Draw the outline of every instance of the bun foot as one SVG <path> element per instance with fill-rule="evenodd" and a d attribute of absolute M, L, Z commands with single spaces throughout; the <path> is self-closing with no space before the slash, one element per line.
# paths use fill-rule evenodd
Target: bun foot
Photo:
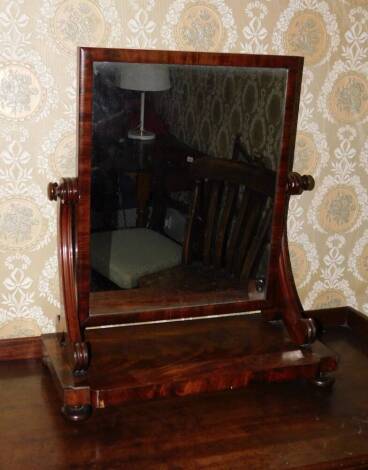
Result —
<path fill-rule="evenodd" d="M 330 375 L 324 374 L 321 373 L 311 380 L 312 386 L 313 384 L 316 388 L 323 389 L 331 389 L 333 386 L 335 382 L 335 377 Z"/>
<path fill-rule="evenodd" d="M 63 414 L 68 420 L 76 422 L 78 421 L 82 421 L 87 419 L 91 416 L 92 412 L 92 406 L 90 405 L 63 405 L 62 409 L 61 410 Z"/>

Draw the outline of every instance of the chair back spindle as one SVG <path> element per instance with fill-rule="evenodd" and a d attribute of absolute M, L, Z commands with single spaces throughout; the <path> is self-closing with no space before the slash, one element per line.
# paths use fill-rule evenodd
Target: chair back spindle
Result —
<path fill-rule="evenodd" d="M 192 260 L 199 261 L 206 266 L 224 270 L 231 277 L 247 281 L 255 267 L 255 261 L 259 259 L 261 251 L 265 246 L 270 232 L 275 184 L 275 172 L 262 166 L 257 166 L 253 163 L 206 158 L 197 161 L 193 164 L 191 177 L 195 180 L 195 186 L 191 208 L 188 221 L 183 253 L 183 262 L 188 265 Z M 201 243 L 197 243 L 197 250 L 194 254 L 194 232 L 200 235 Z"/>

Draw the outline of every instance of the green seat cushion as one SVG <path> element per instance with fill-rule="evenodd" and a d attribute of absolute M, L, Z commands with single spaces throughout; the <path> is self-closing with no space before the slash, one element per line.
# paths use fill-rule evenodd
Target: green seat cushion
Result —
<path fill-rule="evenodd" d="M 181 263 L 182 251 L 182 247 L 164 236 L 152 230 L 144 228 L 133 228 L 120 230 L 94 233 L 91 237 L 91 262 L 92 268 L 122 288 L 127 289 L 137 287 L 139 278 L 145 275 L 150 274 L 179 265 Z"/>

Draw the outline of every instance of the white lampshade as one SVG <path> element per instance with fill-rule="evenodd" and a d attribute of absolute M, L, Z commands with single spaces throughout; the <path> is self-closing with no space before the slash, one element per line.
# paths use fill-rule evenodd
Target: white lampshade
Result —
<path fill-rule="evenodd" d="M 129 63 L 123 63 L 118 65 L 120 74 L 117 85 L 123 89 L 139 91 L 141 95 L 140 120 L 139 128 L 129 130 L 128 137 L 132 139 L 143 140 L 151 140 L 155 138 L 155 133 L 144 129 L 145 99 L 145 92 L 153 92 L 166 90 L 170 88 L 170 82 L 168 66 L 161 64 Z"/>
<path fill-rule="evenodd" d="M 120 66 L 120 78 L 118 81 L 118 86 L 124 89 L 140 91 L 161 91 L 169 89 L 170 87 L 169 71 L 167 66 L 161 64 L 125 63 Z"/>

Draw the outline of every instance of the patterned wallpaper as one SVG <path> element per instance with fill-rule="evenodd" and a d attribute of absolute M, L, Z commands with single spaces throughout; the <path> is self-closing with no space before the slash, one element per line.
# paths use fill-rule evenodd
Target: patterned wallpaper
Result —
<path fill-rule="evenodd" d="M 153 94 L 156 111 L 168 126 L 170 133 L 189 146 L 212 157 L 232 159 L 235 139 L 239 136 L 249 155 L 262 159 L 267 166 L 276 169 L 280 155 L 287 75 L 285 70 L 275 69 L 238 69 L 202 67 L 190 68 L 180 66 L 170 68 L 171 88 L 165 92 Z"/>
<path fill-rule="evenodd" d="M 368 314 L 368 192 L 368 111 L 368 72 L 367 0 L 38 0 L 0 0 L 0 319 L 0 337 L 28 336 L 53 331 L 55 319 L 59 311 L 58 278 L 56 256 L 56 222 L 55 205 L 46 200 L 47 181 L 74 174 L 76 139 L 76 45 L 268 53 L 304 55 L 306 60 L 296 150 L 296 170 L 314 174 L 317 186 L 314 192 L 292 200 L 288 223 L 293 266 L 301 299 L 306 309 L 350 304 Z"/>

